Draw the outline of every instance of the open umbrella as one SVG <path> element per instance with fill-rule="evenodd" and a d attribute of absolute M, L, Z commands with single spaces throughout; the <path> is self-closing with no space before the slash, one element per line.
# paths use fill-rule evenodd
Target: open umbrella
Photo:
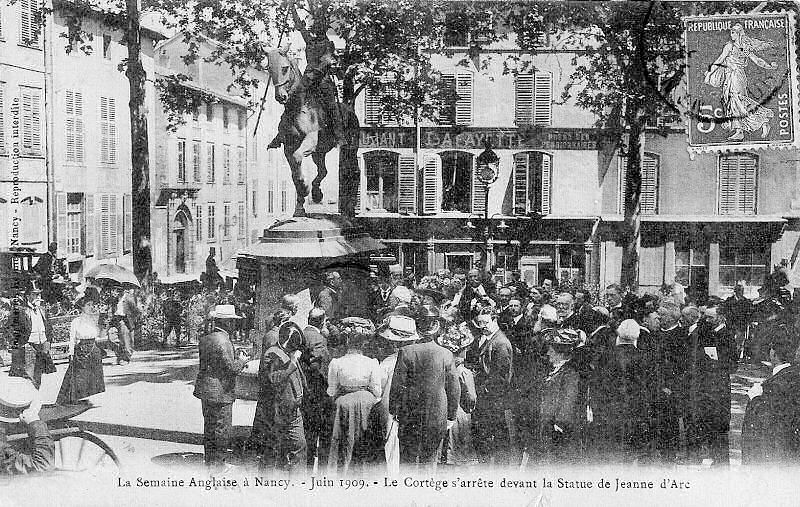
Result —
<path fill-rule="evenodd" d="M 124 286 L 132 286 L 140 288 L 141 286 L 134 273 L 119 265 L 115 264 L 100 264 L 91 268 L 84 273 L 85 277 L 93 278 L 96 280 L 106 280 L 114 282 Z"/>

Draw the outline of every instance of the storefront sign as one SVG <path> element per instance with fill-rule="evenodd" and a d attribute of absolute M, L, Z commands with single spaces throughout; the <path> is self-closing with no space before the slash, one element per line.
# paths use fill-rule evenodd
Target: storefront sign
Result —
<path fill-rule="evenodd" d="M 596 129 L 570 128 L 554 128 L 528 129 L 476 128 L 425 127 L 421 128 L 421 148 L 443 150 L 451 149 L 468 150 L 483 150 L 487 141 L 493 149 L 591 150 L 597 150 L 597 133 Z M 412 127 L 383 128 L 379 127 L 362 127 L 360 133 L 360 148 L 365 149 L 387 149 L 414 148 L 416 144 L 416 130 Z"/>
<path fill-rule="evenodd" d="M 797 123 L 796 68 L 791 62 L 795 62 L 794 23 L 793 13 L 768 13 L 688 17 L 684 19 L 687 56 L 686 76 L 688 89 L 689 143 L 692 152 L 735 150 L 788 146 L 798 143 Z"/>

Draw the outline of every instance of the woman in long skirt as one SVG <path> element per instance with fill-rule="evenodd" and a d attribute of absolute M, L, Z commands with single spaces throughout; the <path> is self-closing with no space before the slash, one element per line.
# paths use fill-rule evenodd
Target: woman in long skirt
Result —
<path fill-rule="evenodd" d="M 331 360 L 328 373 L 328 394 L 335 399 L 335 408 L 328 467 L 331 474 L 339 470 L 346 474 L 353 465 L 359 465 L 372 461 L 377 447 L 383 444 L 382 431 L 373 432 L 370 427 L 371 413 L 381 394 L 382 373 L 377 360 L 363 355 L 361 351 L 367 339 L 367 335 L 354 331 L 347 336 L 347 352 L 344 356 Z"/>
<path fill-rule="evenodd" d="M 70 362 L 57 398 L 56 403 L 60 405 L 73 404 L 80 400 L 105 391 L 102 361 L 102 353 L 95 343 L 101 332 L 96 294 L 88 293 L 76 303 L 83 312 L 71 322 L 69 348 Z"/>

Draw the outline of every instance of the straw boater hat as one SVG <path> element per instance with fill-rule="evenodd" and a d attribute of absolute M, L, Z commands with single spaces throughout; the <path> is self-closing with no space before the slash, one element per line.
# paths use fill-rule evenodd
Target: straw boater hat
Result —
<path fill-rule="evenodd" d="M 241 319 L 242 317 L 236 314 L 236 311 L 234 305 L 216 305 L 214 309 L 209 313 L 209 318 L 220 319 Z"/>
<path fill-rule="evenodd" d="M 9 377 L 3 376 L 0 380 L 0 422 L 13 423 L 18 422 L 20 414 L 29 406 L 37 395 L 37 391 L 32 382 L 26 378 L 20 377 Z"/>
<path fill-rule="evenodd" d="M 388 340 L 396 342 L 407 342 L 419 339 L 416 328 L 416 324 L 413 318 L 400 315 L 390 315 L 382 327 L 378 330 L 378 335 Z"/>

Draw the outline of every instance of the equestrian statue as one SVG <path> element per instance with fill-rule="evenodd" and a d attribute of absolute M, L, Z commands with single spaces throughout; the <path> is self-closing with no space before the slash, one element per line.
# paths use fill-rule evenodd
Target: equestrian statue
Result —
<path fill-rule="evenodd" d="M 358 119 L 351 108 L 340 103 L 336 87 L 330 75 L 331 66 L 335 63 L 335 47 L 325 33 L 315 33 L 302 26 L 301 31 L 306 44 L 307 67 L 301 75 L 294 59 L 288 56 L 286 49 L 272 49 L 267 52 L 270 78 L 275 88 L 275 100 L 285 106 L 278 128 L 277 136 L 269 143 L 268 148 L 277 148 L 283 145 L 286 158 L 291 170 L 296 192 L 296 203 L 294 216 L 305 216 L 304 201 L 309 192 L 309 178 L 302 169 L 302 160 L 310 154 L 317 169 L 317 174 L 311 182 L 310 189 L 313 203 L 319 203 L 324 199 L 320 184 L 327 174 L 325 155 L 334 147 L 356 142 L 358 131 Z"/>

